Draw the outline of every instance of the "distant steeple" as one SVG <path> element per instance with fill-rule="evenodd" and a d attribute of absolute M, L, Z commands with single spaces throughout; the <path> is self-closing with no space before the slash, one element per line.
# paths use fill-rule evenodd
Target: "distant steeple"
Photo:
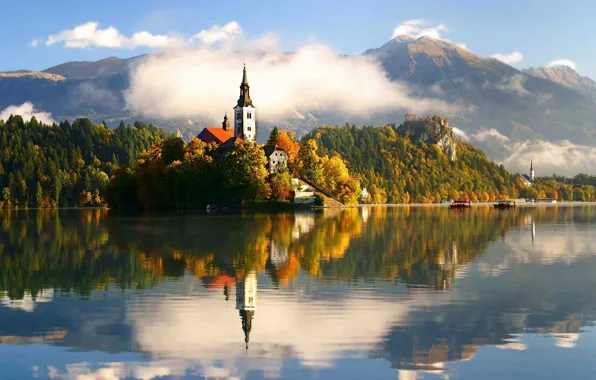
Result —
<path fill-rule="evenodd" d="M 227 112 L 226 111 L 222 124 L 222 128 L 226 131 L 234 132 L 230 129 L 230 124 L 229 120 L 227 116 Z"/>
<path fill-rule="evenodd" d="M 246 66 L 244 64 L 243 71 L 243 77 L 242 82 L 240 86 L 240 95 L 237 103 L 237 107 L 243 107 L 254 106 L 250 97 L 250 87 L 248 83 L 247 78 Z"/>
<path fill-rule="evenodd" d="M 533 160 L 531 160 L 530 175 L 530 179 L 533 183 L 534 182 L 535 172 L 534 174 L 533 164 Z"/>

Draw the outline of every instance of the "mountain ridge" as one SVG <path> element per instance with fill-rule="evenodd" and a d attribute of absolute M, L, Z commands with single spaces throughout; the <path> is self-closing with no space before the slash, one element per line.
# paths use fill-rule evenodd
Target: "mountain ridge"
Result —
<path fill-rule="evenodd" d="M 390 80 L 402 82 L 410 86 L 414 96 L 439 99 L 453 105 L 456 111 L 446 115 L 453 124 L 467 132 L 494 129 L 513 140 L 539 139 L 553 141 L 568 139 L 574 143 L 596 146 L 596 99 L 588 94 L 554 80 L 519 70 L 496 59 L 482 57 L 467 49 L 449 42 L 426 37 L 416 37 L 404 35 L 391 39 L 379 47 L 366 50 L 363 55 L 377 61 Z M 44 75 L 59 75 L 67 80 L 54 81 L 41 77 L 14 77 L 0 76 L 0 109 L 30 101 L 37 107 L 52 114 L 58 119 L 85 116 L 95 119 L 126 118 L 133 114 L 126 109 L 124 94 L 130 83 L 130 68 L 143 61 L 147 54 L 125 58 L 109 57 L 96 61 L 78 61 L 68 62 L 43 70 Z M 397 109 L 372 115 L 369 120 L 355 122 L 371 124 L 400 123 L 405 110 Z M 331 111 L 317 116 L 318 124 L 342 124 L 346 122 L 343 115 Z M 292 127 L 301 135 L 312 129 L 312 123 L 297 121 L 292 121 Z M 499 159 L 499 151 L 488 151 L 492 158 Z M 264 130 L 269 126 L 262 122 Z M 180 122 L 172 128 L 180 127 Z"/>

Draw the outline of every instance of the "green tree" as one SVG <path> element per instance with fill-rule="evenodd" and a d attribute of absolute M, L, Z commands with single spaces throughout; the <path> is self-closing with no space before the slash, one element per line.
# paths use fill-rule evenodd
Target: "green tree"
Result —
<path fill-rule="evenodd" d="M 43 190 L 41 185 L 39 181 L 38 180 L 36 187 L 36 206 L 39 208 L 43 207 Z"/>
<path fill-rule="evenodd" d="M 277 144 L 279 137 L 279 132 L 277 127 L 275 126 L 272 130 L 268 139 L 267 144 L 272 145 L 277 145 Z"/>
<path fill-rule="evenodd" d="M 184 156 L 184 141 L 177 137 L 173 137 L 167 139 L 163 141 L 162 145 L 162 149 L 161 153 L 163 161 L 165 165 L 169 165 L 175 161 L 181 161 Z"/>

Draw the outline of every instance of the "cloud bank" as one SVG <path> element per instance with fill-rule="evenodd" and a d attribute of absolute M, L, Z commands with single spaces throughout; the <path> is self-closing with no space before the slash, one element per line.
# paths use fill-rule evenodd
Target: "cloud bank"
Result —
<path fill-rule="evenodd" d="M 563 66 L 567 66 L 575 70 L 577 69 L 577 64 L 574 62 L 568 59 L 558 59 L 551 62 L 546 66 L 548 67 Z"/>
<path fill-rule="evenodd" d="M 26 102 L 20 105 L 12 105 L 0 111 L 0 119 L 5 121 L 12 115 L 20 115 L 26 121 L 30 120 L 34 115 L 37 120 L 46 124 L 51 124 L 55 122 L 52 117 L 51 113 L 46 112 L 35 109 L 34 105 L 30 102 Z"/>
<path fill-rule="evenodd" d="M 498 53 L 493 55 L 492 58 L 498 59 L 499 60 L 509 65 L 514 65 L 520 63 L 524 58 L 523 54 L 519 51 L 515 51 L 509 54 L 504 54 Z"/>
<path fill-rule="evenodd" d="M 227 45 L 219 48 L 205 47 L 197 49 L 178 49 L 151 56 L 131 70 L 131 87 L 124 93 L 128 108 L 150 117 L 173 118 L 203 116 L 219 119 L 233 108 L 239 95 L 239 87 L 242 77 L 242 64 L 246 63 L 251 94 L 260 120 L 275 121 L 284 118 L 295 118 L 299 115 L 330 110 L 354 116 L 366 117 L 372 112 L 396 110 L 410 110 L 414 112 L 447 112 L 453 108 L 442 100 L 416 97 L 406 85 L 389 80 L 382 68 L 372 58 L 363 56 L 341 56 L 325 45 L 306 45 L 289 54 L 268 50 L 264 52 L 255 47 L 267 42 L 268 38 L 261 38 L 248 45 L 252 49 L 239 52 L 232 49 Z M 221 41 L 224 35 L 202 35 L 206 41 Z"/>
<path fill-rule="evenodd" d="M 596 168 L 592 165 L 596 158 L 596 147 L 577 145 L 567 140 L 555 141 L 547 141 L 539 139 L 534 140 L 516 141 L 512 140 L 495 129 L 482 129 L 474 131 L 454 131 L 460 139 L 485 147 L 491 147 L 490 151 L 498 151 L 505 158 L 501 161 L 510 171 L 524 173 L 528 171 L 530 161 L 533 161 L 538 176 L 548 176 L 554 173 L 571 176 L 579 173 L 596 174 Z"/>

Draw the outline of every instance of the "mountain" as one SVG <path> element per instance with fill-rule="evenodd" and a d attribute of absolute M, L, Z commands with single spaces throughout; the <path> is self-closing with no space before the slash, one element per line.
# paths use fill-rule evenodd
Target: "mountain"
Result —
<path fill-rule="evenodd" d="M 126 59 L 122 59 L 115 57 L 110 57 L 97 61 L 77 61 L 64 63 L 47 69 L 43 71 L 44 73 L 57 74 L 69 79 L 85 79 L 94 78 L 100 76 L 106 76 L 128 72 L 131 66 L 140 61 L 146 55 L 141 55 Z"/>
<path fill-rule="evenodd" d="M 522 71 L 536 77 L 543 78 L 588 95 L 596 99 L 596 82 L 586 76 L 582 76 L 569 66 L 563 65 L 556 65 L 558 66 L 546 67 L 531 67 Z"/>
<path fill-rule="evenodd" d="M 455 105 L 456 109 L 450 117 L 453 125 L 465 130 L 495 129 L 504 135 L 514 139 L 536 139 L 557 140 L 564 139 L 596 145 L 596 104 L 593 99 L 561 84 L 520 71 L 496 59 L 481 57 L 457 45 L 427 37 L 414 38 L 409 36 L 399 36 L 379 48 L 367 50 L 364 54 L 379 61 L 390 79 L 408 83 L 417 90 L 419 95 L 439 98 Z"/>
<path fill-rule="evenodd" d="M 378 61 L 390 79 L 408 84 L 414 95 L 442 100 L 452 105 L 450 113 L 438 112 L 447 116 L 452 124 L 473 137 L 482 131 L 492 129 L 513 140 L 560 140 L 567 139 L 576 144 L 596 146 L 596 97 L 590 96 L 594 82 L 576 73 L 562 72 L 560 68 L 539 69 L 523 72 L 493 58 L 485 58 L 454 44 L 424 36 L 418 38 L 405 35 L 396 37 L 380 47 L 367 50 L 364 55 Z M 58 119 L 86 116 L 96 121 L 105 119 L 111 125 L 117 124 L 120 119 L 130 120 L 139 117 L 127 109 L 124 94 L 130 82 L 129 69 L 143 60 L 146 55 L 123 59 L 112 57 L 94 62 L 68 62 L 45 70 L 37 74 L 0 73 L 0 109 L 30 101 L 38 108 L 50 112 Z M 396 109 L 391 112 L 373 114 L 365 120 L 354 118 L 347 120 L 345 115 L 331 110 L 311 117 L 284 120 L 278 125 L 297 130 L 301 136 L 317 125 L 328 124 L 343 124 L 347 121 L 370 124 L 400 123 L 406 110 Z M 147 119 L 157 125 L 167 125 L 173 132 L 179 127 L 185 136 L 195 135 L 205 123 L 217 122 L 212 120 L 163 120 Z M 503 151 L 485 141 L 475 141 L 494 159 L 503 159 Z M 261 139 L 266 137 L 268 125 L 262 122 Z"/>

